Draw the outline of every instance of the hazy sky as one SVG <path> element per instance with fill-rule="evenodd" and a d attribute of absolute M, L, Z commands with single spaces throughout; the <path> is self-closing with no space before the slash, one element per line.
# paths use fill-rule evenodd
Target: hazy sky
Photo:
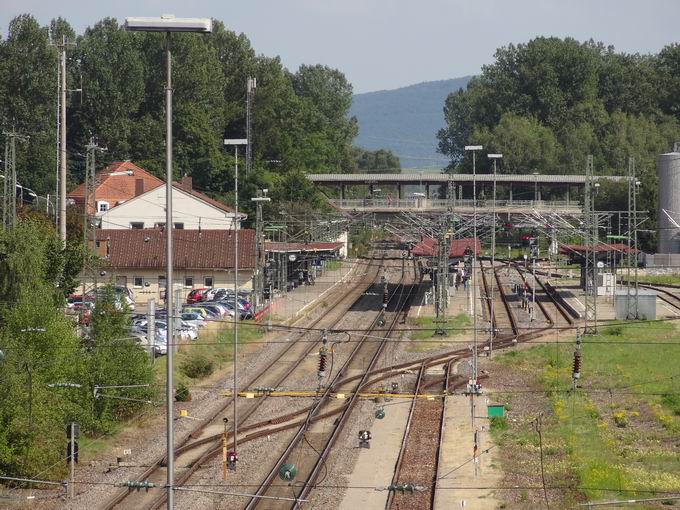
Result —
<path fill-rule="evenodd" d="M 593 39 L 614 45 L 619 51 L 647 53 L 659 51 L 663 46 L 678 40 L 680 21 L 680 0 L 674 0 L 369 0 L 181 0 L 0 0 L 0 31 L 6 37 L 9 20 L 21 13 L 31 13 L 43 24 L 60 15 L 68 19 L 78 33 L 102 18 L 112 16 L 122 22 L 125 16 L 155 16 L 166 13 L 182 16 L 211 17 L 222 20 L 229 29 L 247 34 L 257 52 L 272 56 L 280 55 L 284 64 L 293 71 L 302 63 L 320 63 L 339 68 L 354 85 L 356 92 L 388 89 L 425 81 L 458 77 L 479 72 L 482 65 L 491 62 L 496 48 L 511 43 L 520 43 L 539 35 L 571 36 L 580 40 Z"/>

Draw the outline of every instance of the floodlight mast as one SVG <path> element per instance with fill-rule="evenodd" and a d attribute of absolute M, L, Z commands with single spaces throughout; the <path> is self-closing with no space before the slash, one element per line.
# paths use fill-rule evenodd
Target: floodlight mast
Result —
<path fill-rule="evenodd" d="M 470 392 L 471 412 L 471 421 L 473 428 L 475 423 L 475 393 L 477 389 L 477 379 L 478 375 L 477 366 L 478 362 L 477 329 L 477 285 L 475 273 L 477 266 L 477 221 L 476 198 L 476 152 L 484 149 L 482 145 L 469 145 L 464 147 L 465 151 L 471 151 L 473 159 L 473 259 L 472 270 L 469 276 L 472 289 L 472 305 L 471 310 L 473 317 L 473 342 L 472 351 L 473 355 L 472 372 L 472 388 L 467 388 Z"/>
<path fill-rule="evenodd" d="M 164 15 L 160 17 L 128 17 L 125 21 L 125 31 L 154 32 L 166 32 L 166 190 L 166 307 L 167 315 L 166 342 L 167 354 L 166 377 L 166 449 L 167 469 L 166 494 L 167 509 L 172 510 L 174 506 L 174 432 L 173 428 L 174 418 L 173 406 L 174 396 L 173 371 L 174 348 L 173 287 L 172 214 L 172 184 L 173 180 L 172 141 L 172 64 L 170 42 L 170 33 L 177 32 L 212 33 L 212 20 L 208 18 L 176 18 L 172 15 Z"/>
<path fill-rule="evenodd" d="M 495 254 L 496 246 L 495 242 L 496 238 L 496 203 L 497 181 L 497 160 L 502 159 L 503 155 L 501 154 L 493 153 L 486 156 L 493 161 L 493 189 L 492 212 L 492 232 L 491 261 L 492 271 L 490 297 L 490 324 L 489 347 L 489 357 L 493 356 L 493 342 L 495 334 L 494 307 L 494 291 L 496 283 L 495 274 Z"/>

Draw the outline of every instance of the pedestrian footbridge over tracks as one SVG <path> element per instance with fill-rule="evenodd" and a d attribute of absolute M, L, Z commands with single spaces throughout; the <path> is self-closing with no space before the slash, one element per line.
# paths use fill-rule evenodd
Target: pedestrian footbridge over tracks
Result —
<path fill-rule="evenodd" d="M 560 214 L 577 214 L 582 212 L 582 198 L 586 175 L 491 174 L 399 173 L 395 174 L 308 174 L 307 178 L 318 186 L 328 189 L 329 202 L 336 208 L 344 211 L 384 213 L 413 212 L 445 212 L 452 208 L 459 213 L 472 213 L 474 209 L 487 211 L 494 207 L 496 213 L 528 213 L 532 211 L 550 212 Z M 594 176 L 595 181 L 625 181 L 627 177 L 617 176 Z M 495 180 L 496 200 L 492 200 Z M 476 194 L 476 203 L 472 198 Z"/>

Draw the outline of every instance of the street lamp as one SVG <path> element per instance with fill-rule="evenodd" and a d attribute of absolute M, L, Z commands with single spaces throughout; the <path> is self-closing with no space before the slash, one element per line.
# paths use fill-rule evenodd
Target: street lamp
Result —
<path fill-rule="evenodd" d="M 167 323 L 166 410 L 167 508 L 172 509 L 174 505 L 174 442 L 173 419 L 173 401 L 174 397 L 173 376 L 174 327 L 172 314 L 173 306 L 173 293 L 172 220 L 172 184 L 173 180 L 172 161 L 172 66 L 170 43 L 171 32 L 212 33 L 212 20 L 208 18 L 176 18 L 171 15 L 164 15 L 160 17 L 128 17 L 125 21 L 125 31 L 154 32 L 162 32 L 166 34 L 166 213 L 166 297 Z"/>
<path fill-rule="evenodd" d="M 464 147 L 464 151 L 471 151 L 473 160 L 473 241 L 474 245 L 472 270 L 470 275 L 470 284 L 472 287 L 472 303 L 471 310 L 473 317 L 473 351 L 472 380 L 473 382 L 472 389 L 476 389 L 477 379 L 477 308 L 477 293 L 475 273 L 477 266 L 477 223 L 476 200 L 476 152 L 484 149 L 482 145 L 469 145 Z M 475 415 L 474 392 L 472 392 L 473 398 L 471 398 L 471 415 L 472 425 L 474 426 Z"/>
<path fill-rule="evenodd" d="M 495 271 L 495 251 L 496 229 L 496 201 L 497 181 L 496 177 L 497 173 L 497 161 L 503 158 L 503 155 L 498 153 L 487 154 L 488 158 L 493 160 L 493 186 L 492 209 L 492 232 L 491 261 L 492 271 Z M 493 352 L 493 339 L 495 334 L 494 321 L 494 300 L 495 278 L 495 272 L 491 279 L 491 290 L 490 313 L 491 324 L 489 342 L 489 357 L 491 357 Z"/>
<path fill-rule="evenodd" d="M 234 146 L 235 156 L 235 172 L 234 176 L 235 192 L 234 233 L 235 231 L 234 256 L 234 322 L 233 345 L 233 434 L 233 452 L 237 455 L 237 436 L 238 420 L 237 399 L 238 395 L 237 366 L 238 342 L 238 324 L 239 318 L 238 295 L 239 283 L 238 285 L 239 245 L 239 237 L 240 223 L 238 207 L 239 207 L 238 168 L 238 145 L 248 145 L 248 139 L 224 139 L 224 146 Z"/>

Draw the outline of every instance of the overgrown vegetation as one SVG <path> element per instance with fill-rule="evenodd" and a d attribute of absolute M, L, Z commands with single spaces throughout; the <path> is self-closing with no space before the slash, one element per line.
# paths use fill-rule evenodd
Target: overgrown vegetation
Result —
<path fill-rule="evenodd" d="M 153 392 L 153 375 L 145 352 L 127 338 L 127 313 L 115 307 L 112 292 L 101 296 L 91 317 L 92 326 L 90 341 L 85 344 L 81 342 L 74 323 L 63 312 L 64 294 L 70 291 L 73 271 L 77 272 L 76 257 L 68 263 L 64 260 L 72 247 L 62 248 L 52 227 L 35 219 L 24 219 L 14 229 L 0 231 L 0 273 L 3 277 L 0 287 L 0 349 L 4 355 L 0 357 L 0 473 L 10 476 L 41 472 L 41 478 L 61 478 L 64 473 L 64 424 L 72 420 L 80 423 L 82 432 L 87 435 L 111 431 L 120 419 L 130 416 L 147 404 L 133 400 L 119 400 L 116 396 L 142 400 L 150 399 Z M 102 388 L 108 385 L 148 384 L 152 386 L 127 390 Z M 95 386 L 103 387 L 95 393 Z"/>
<path fill-rule="evenodd" d="M 498 393 L 496 397 L 517 405 L 512 408 L 532 408 L 534 415 L 516 416 L 507 430 L 494 429 L 495 438 L 506 450 L 506 462 L 518 462 L 524 465 L 504 465 L 506 473 L 530 476 L 538 470 L 538 438 L 532 421 L 543 411 L 543 439 L 547 485 L 564 486 L 562 503 L 567 507 L 582 495 L 590 499 L 602 499 L 604 493 L 609 497 L 651 496 L 649 492 L 680 492 L 680 460 L 675 453 L 680 421 L 680 403 L 676 397 L 679 389 L 676 350 L 680 349 L 680 333 L 672 323 L 652 322 L 612 328 L 602 327 L 600 336 L 585 339 L 582 348 L 582 375 L 576 392 L 571 392 L 571 379 L 573 346 L 547 345 L 500 356 L 496 359 L 528 383 L 525 392 Z"/>

